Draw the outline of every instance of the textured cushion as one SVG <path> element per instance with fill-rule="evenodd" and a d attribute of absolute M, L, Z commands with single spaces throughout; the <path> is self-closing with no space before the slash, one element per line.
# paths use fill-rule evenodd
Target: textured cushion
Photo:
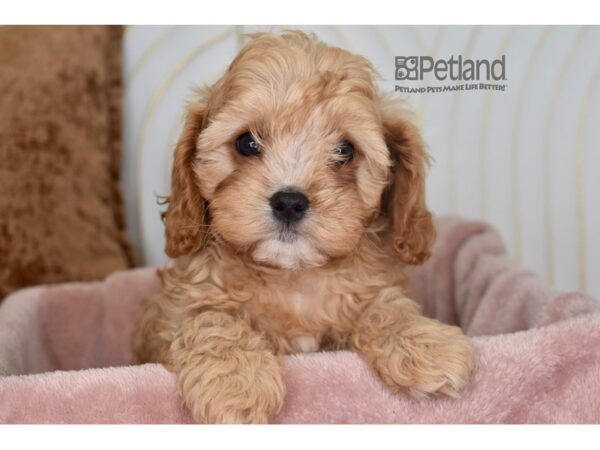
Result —
<path fill-rule="evenodd" d="M 132 266 L 133 258 L 128 238 L 125 231 L 119 182 L 121 133 L 121 28 L 105 26 L 22 26 L 8 27 L 0 27 L 0 187 L 0 299 L 10 292 L 24 286 L 70 280 L 85 280 L 98 279 L 115 270 Z"/>

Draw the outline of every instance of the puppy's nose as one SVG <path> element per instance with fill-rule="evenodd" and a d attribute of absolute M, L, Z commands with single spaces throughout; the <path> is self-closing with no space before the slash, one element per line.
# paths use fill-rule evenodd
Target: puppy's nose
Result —
<path fill-rule="evenodd" d="M 298 222 L 304 217 L 309 205 L 309 199 L 302 193 L 297 191 L 287 190 L 285 191 L 279 191 L 272 195 L 269 201 L 274 217 L 280 221 L 288 224 Z"/>

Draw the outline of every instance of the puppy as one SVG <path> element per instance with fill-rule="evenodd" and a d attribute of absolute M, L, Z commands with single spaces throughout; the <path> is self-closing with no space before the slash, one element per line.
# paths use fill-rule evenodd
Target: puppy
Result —
<path fill-rule="evenodd" d="M 404 265 L 419 265 L 428 258 L 435 233 L 432 217 L 425 204 L 425 172 L 428 158 L 419 133 L 398 104 L 381 96 L 375 85 L 375 71 L 366 59 L 318 41 L 314 36 L 291 30 L 282 35 L 258 34 L 241 50 L 218 83 L 202 90 L 188 106 L 186 122 L 175 151 L 168 208 L 163 215 L 166 229 L 166 252 L 173 260 L 160 274 L 161 292 L 146 299 L 134 338 L 134 351 L 138 362 L 159 362 L 178 374 L 178 389 L 196 421 L 202 423 L 265 423 L 281 409 L 285 390 L 282 378 L 282 355 L 347 348 L 363 356 L 392 391 L 419 397 L 434 393 L 454 395 L 466 384 L 473 365 L 473 349 L 458 328 L 421 316 L 419 307 L 408 295 Z"/>

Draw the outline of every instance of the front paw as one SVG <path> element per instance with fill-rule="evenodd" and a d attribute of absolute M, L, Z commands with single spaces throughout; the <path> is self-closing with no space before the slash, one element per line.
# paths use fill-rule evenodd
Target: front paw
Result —
<path fill-rule="evenodd" d="M 377 330 L 370 329 L 365 333 L 356 335 L 355 342 L 363 356 L 369 361 L 385 383 L 396 393 L 407 393 L 416 397 L 424 397 L 430 394 L 440 393 L 455 397 L 467 383 L 474 364 L 474 349 L 458 327 L 450 326 L 422 316 L 416 316 L 391 329 Z"/>
<path fill-rule="evenodd" d="M 206 358 L 197 366 L 184 369 L 179 374 L 179 384 L 182 396 L 196 423 L 213 424 L 265 424 L 280 411 L 283 401 L 284 391 L 281 366 L 275 355 L 264 353 L 244 353 L 239 359 L 229 360 Z"/>

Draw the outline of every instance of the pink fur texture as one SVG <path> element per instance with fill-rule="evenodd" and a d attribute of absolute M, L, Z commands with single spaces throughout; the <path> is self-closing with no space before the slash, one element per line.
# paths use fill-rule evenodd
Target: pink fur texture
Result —
<path fill-rule="evenodd" d="M 600 423 L 600 303 L 581 293 L 555 293 L 528 272 L 514 268 L 497 233 L 486 224 L 447 217 L 437 221 L 439 236 L 430 261 L 414 271 L 413 290 L 426 315 L 461 325 L 476 347 L 477 361 L 472 380 L 460 399 L 432 398 L 420 401 L 391 394 L 359 356 L 349 352 L 304 354 L 285 358 L 287 398 L 276 421 L 280 423 Z M 126 366 L 130 360 L 129 338 L 141 298 L 159 285 L 153 268 L 114 273 L 103 282 L 33 287 L 13 294 L 0 306 L 0 422 L 17 423 L 187 423 L 192 421 L 176 393 L 175 376 L 158 365 Z"/>

